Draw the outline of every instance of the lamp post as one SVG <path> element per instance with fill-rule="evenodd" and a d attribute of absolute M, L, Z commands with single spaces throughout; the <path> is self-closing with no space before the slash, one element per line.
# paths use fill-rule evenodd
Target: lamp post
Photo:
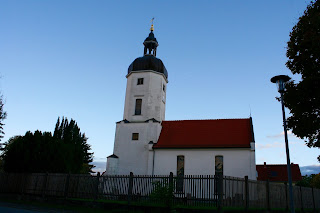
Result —
<path fill-rule="evenodd" d="M 274 83 L 276 83 L 278 88 L 278 92 L 280 93 L 281 97 L 280 96 L 281 101 L 283 118 L 283 122 L 285 139 L 286 151 L 287 164 L 287 168 L 289 187 L 289 191 L 290 205 L 290 209 L 291 213 L 294 213 L 295 211 L 294 207 L 293 194 L 292 181 L 292 177 L 290 161 L 289 148 L 287 132 L 287 127 L 286 123 L 285 110 L 283 100 L 283 94 L 285 90 L 285 83 L 291 79 L 289 76 L 285 75 L 279 75 L 271 78 L 271 82 Z"/>

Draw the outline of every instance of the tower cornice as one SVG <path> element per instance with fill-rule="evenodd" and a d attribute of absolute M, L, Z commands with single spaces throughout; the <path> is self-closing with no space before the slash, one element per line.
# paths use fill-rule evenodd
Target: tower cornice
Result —
<path fill-rule="evenodd" d="M 157 72 L 153 70 L 140 70 L 138 71 L 132 71 L 126 75 L 126 78 L 128 78 L 131 74 L 136 73 L 141 73 L 150 72 L 163 76 L 163 77 L 165 80 L 167 84 L 169 82 L 165 75 L 162 73 Z"/>

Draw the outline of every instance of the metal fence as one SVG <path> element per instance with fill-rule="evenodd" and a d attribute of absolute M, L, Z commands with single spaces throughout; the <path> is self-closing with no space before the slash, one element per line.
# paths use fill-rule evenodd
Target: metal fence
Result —
<path fill-rule="evenodd" d="M 165 205 L 200 206 L 228 207 L 274 209 L 287 209 L 289 197 L 288 192 L 288 186 L 284 183 L 275 183 L 267 181 L 258 181 L 250 180 L 246 177 L 242 178 L 212 176 L 208 175 L 195 175 L 173 176 L 173 174 L 160 176 L 156 175 L 150 176 L 133 175 L 109 176 L 98 176 L 71 174 L 22 174 L 0 173 L 0 193 L 5 193 L 25 195 L 32 195 L 46 197 L 71 198 L 96 199 L 125 201 L 129 203 L 136 202 L 160 203 Z M 293 190 L 295 207 L 301 209 L 320 209 L 320 189 L 294 186 Z"/>

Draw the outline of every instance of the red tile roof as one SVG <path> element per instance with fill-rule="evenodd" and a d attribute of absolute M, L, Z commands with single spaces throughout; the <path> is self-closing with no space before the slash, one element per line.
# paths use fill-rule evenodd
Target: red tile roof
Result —
<path fill-rule="evenodd" d="M 230 119 L 208 120 L 192 120 L 170 121 L 162 121 L 162 129 L 159 138 L 158 142 L 152 148 L 224 148 L 228 147 L 235 148 L 250 148 L 250 142 L 254 141 L 251 118 L 245 119 Z"/>
<path fill-rule="evenodd" d="M 268 179 L 271 181 L 280 182 L 287 182 L 288 180 L 287 170 L 287 166 L 286 164 L 272 165 L 264 164 L 266 165 L 256 165 L 256 169 L 258 174 L 257 180 L 262 180 L 264 181 Z M 302 180 L 302 178 L 299 166 L 298 164 L 291 164 L 292 176 L 292 181 L 294 182 Z"/>

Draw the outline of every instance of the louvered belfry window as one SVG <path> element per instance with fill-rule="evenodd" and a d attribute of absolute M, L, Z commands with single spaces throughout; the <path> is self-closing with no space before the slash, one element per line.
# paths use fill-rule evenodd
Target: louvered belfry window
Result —
<path fill-rule="evenodd" d="M 143 85 L 143 80 L 145 79 L 141 78 L 138 78 L 137 85 Z"/>
<path fill-rule="evenodd" d="M 142 100 L 143 99 L 136 99 L 135 111 L 135 115 L 141 115 Z"/>

